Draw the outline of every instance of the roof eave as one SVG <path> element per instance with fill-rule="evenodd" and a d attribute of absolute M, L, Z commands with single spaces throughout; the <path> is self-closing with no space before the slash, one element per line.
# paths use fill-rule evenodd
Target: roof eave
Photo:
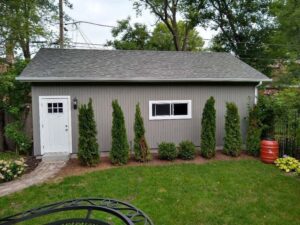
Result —
<path fill-rule="evenodd" d="M 130 82 L 134 83 L 147 82 L 270 82 L 273 80 L 269 78 L 256 79 L 234 78 L 204 78 L 176 79 L 145 79 L 141 78 L 127 79 L 114 79 L 108 78 L 110 79 L 88 78 L 77 78 L 67 77 L 63 78 L 51 77 L 24 77 L 20 76 L 22 77 L 17 77 L 16 80 L 26 82 L 101 82 L 99 83 L 104 82 L 102 83 L 109 82 L 115 82 L 122 83 L 122 82 L 126 83 Z"/>

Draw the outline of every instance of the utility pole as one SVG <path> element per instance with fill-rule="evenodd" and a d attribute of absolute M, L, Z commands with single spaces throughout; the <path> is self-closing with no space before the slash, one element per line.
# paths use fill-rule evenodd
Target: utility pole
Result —
<path fill-rule="evenodd" d="M 59 35 L 60 33 L 59 40 L 60 48 L 63 49 L 64 47 L 64 31 L 63 16 L 63 0 L 59 0 L 59 21 L 60 19 L 59 26 L 59 33 L 60 31 Z"/>

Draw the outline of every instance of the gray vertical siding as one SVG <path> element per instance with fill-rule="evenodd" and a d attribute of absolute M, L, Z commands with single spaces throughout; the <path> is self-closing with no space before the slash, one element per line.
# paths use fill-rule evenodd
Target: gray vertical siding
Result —
<path fill-rule="evenodd" d="M 52 96 L 66 95 L 71 96 L 71 100 L 75 97 L 77 97 L 79 104 L 86 103 L 91 96 L 93 103 L 97 125 L 98 133 L 98 140 L 102 151 L 109 151 L 111 143 L 111 138 L 112 110 L 111 103 L 114 98 L 118 100 L 124 112 L 126 123 L 129 142 L 132 142 L 134 137 L 133 128 L 135 109 L 136 103 L 140 103 L 146 130 L 146 136 L 151 148 L 157 148 L 158 143 L 162 141 L 170 141 L 178 143 L 183 140 L 192 140 L 198 147 L 200 144 L 200 124 L 203 108 L 206 101 L 210 96 L 214 96 L 216 100 L 217 122 L 217 146 L 223 146 L 224 128 L 224 117 L 226 109 L 226 102 L 231 101 L 237 104 L 241 118 L 241 127 L 244 139 L 246 132 L 246 121 L 248 105 L 254 103 L 255 83 L 241 84 L 227 84 L 219 85 L 211 83 L 201 84 L 185 84 L 159 84 L 108 84 L 104 85 L 96 84 L 50 84 L 46 85 L 38 84 L 33 84 L 32 88 L 33 114 L 34 138 L 34 151 L 35 155 L 40 155 L 39 115 L 38 96 Z M 149 100 L 192 100 L 192 119 L 174 120 L 149 120 Z M 72 109 L 72 130 L 73 152 L 77 152 L 78 126 L 78 122 L 77 118 L 78 110 Z"/>

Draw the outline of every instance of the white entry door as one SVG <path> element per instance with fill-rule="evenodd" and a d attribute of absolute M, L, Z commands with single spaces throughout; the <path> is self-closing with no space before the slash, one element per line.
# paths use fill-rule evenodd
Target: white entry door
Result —
<path fill-rule="evenodd" d="M 71 115 L 70 96 L 59 96 L 55 97 L 51 96 L 40 96 L 39 99 L 40 126 L 41 148 L 41 154 L 50 153 L 60 153 L 62 152 L 67 153 L 71 153 L 72 146 L 71 139 Z"/>

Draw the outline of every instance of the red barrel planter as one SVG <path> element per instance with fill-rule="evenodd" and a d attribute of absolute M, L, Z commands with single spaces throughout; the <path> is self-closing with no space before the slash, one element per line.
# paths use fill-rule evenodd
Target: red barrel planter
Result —
<path fill-rule="evenodd" d="M 278 158 L 279 154 L 279 145 L 277 141 L 273 140 L 262 140 L 261 143 L 260 147 L 261 147 L 260 157 L 262 162 L 267 163 L 274 163 L 274 161 Z"/>

